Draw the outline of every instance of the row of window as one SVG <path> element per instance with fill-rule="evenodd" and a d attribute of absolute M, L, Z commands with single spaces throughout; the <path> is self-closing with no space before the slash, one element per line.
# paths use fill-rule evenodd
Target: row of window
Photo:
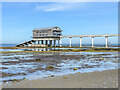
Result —
<path fill-rule="evenodd" d="M 60 33 L 62 31 L 52 31 L 54 32 L 58 33 L 56 32 Z"/>
<path fill-rule="evenodd" d="M 48 34 L 37 34 L 34 36 L 48 36 Z M 54 34 L 52 35 L 58 36 L 62 35 L 60 34 Z"/>
<path fill-rule="evenodd" d="M 36 34 L 36 36 L 48 36 L 48 34 Z"/>
<path fill-rule="evenodd" d="M 38 31 L 35 33 L 48 33 L 48 31 Z"/>
<path fill-rule="evenodd" d="M 58 36 L 62 34 L 53 33 L 53 35 L 57 35 Z"/>

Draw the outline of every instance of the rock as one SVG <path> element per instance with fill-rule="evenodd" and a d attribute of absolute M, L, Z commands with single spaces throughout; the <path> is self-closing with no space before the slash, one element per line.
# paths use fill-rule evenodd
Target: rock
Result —
<path fill-rule="evenodd" d="M 73 68 L 73 70 L 77 70 L 77 68 Z"/>
<path fill-rule="evenodd" d="M 52 76 L 47 76 L 50 77 L 54 77 L 54 75 L 50 75 Z"/>
<path fill-rule="evenodd" d="M 47 66 L 47 68 L 55 68 L 52 66 Z"/>
<path fill-rule="evenodd" d="M 41 61 L 41 59 L 35 59 L 35 61 Z"/>

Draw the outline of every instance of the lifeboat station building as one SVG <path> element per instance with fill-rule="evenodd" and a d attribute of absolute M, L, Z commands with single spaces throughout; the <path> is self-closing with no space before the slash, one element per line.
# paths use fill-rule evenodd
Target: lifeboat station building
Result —
<path fill-rule="evenodd" d="M 33 35 L 32 39 L 33 37 L 32 42 L 33 40 L 34 44 L 33 43 L 28 45 L 31 47 L 34 46 L 32 47 L 37 46 L 44 46 L 42 47 L 47 46 L 56 46 L 56 40 L 58 42 L 57 45 L 60 46 L 60 36 L 63 34 L 61 32 L 63 31 L 58 27 L 46 27 L 42 28 L 35 28 L 33 31 Z"/>

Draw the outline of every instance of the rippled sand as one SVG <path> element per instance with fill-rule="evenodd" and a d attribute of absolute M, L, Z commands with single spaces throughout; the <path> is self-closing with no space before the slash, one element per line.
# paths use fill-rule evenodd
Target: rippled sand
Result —
<path fill-rule="evenodd" d="M 118 86 L 118 71 L 116 70 L 108 70 L 100 72 L 99 71 L 87 73 L 79 73 L 66 75 L 58 76 L 53 77 L 52 75 L 50 78 L 50 76 L 46 78 L 34 80 L 25 80 L 18 82 L 11 82 L 11 84 L 8 84 L 10 85 L 4 83 L 3 86 L 5 88 L 117 88 Z"/>

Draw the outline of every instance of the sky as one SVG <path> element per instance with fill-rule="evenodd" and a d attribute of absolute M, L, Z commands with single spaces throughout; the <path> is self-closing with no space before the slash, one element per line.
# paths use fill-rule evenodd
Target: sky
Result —
<path fill-rule="evenodd" d="M 32 31 L 34 28 L 45 27 L 51 27 L 56 26 L 60 27 L 63 31 L 62 34 L 65 35 L 91 35 L 114 34 L 118 34 L 118 3 L 116 2 L 3 2 L 2 5 L 2 43 L 5 44 L 18 44 L 32 39 Z M 99 44 L 99 43 L 104 44 L 105 42 L 105 37 L 97 37 L 94 39 L 94 43 Z M 110 37 L 108 39 L 111 44 L 117 44 L 118 42 L 118 38 L 116 37 Z M 82 39 L 82 42 L 88 44 L 89 42 L 90 44 L 92 40 L 90 37 L 86 38 L 88 37 Z M 79 43 L 79 38 L 72 38 L 72 43 Z M 63 38 L 63 43 L 69 43 L 69 38 Z"/>

